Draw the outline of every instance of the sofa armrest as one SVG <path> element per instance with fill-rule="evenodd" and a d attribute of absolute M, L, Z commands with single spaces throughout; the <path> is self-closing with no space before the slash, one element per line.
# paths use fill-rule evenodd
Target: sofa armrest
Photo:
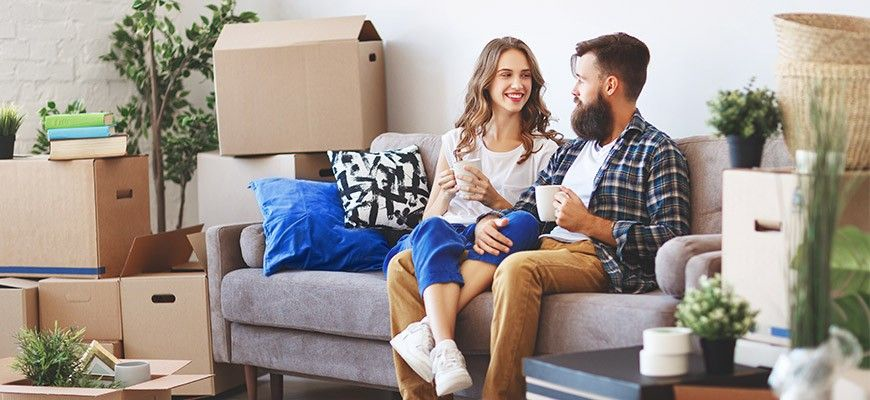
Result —
<path fill-rule="evenodd" d="M 705 276 L 711 277 L 716 273 L 721 272 L 721 261 L 722 251 L 712 251 L 706 253 L 700 254 L 693 257 L 686 263 L 685 280 L 685 290 L 694 289 L 698 288 L 700 277 Z"/>
<path fill-rule="evenodd" d="M 243 228 L 257 223 L 248 223 L 244 224 L 220 225 L 209 228 L 206 233 L 207 258 L 208 262 L 207 269 L 213 353 L 216 362 L 231 363 L 230 334 L 230 323 L 223 318 L 221 307 L 221 286 L 223 277 L 232 271 L 246 266 L 241 254 L 240 237 Z"/>
<path fill-rule="evenodd" d="M 686 269 L 688 261 L 698 255 L 709 252 L 721 250 L 721 234 L 706 234 L 702 235 L 690 235 L 676 237 L 666 242 L 657 252 L 655 266 L 658 285 L 662 291 L 677 298 L 681 298 L 685 292 L 687 279 Z"/>

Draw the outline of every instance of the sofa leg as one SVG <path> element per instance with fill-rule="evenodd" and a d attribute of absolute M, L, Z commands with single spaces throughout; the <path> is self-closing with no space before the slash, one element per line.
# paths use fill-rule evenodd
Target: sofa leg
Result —
<path fill-rule="evenodd" d="M 274 373 L 270 373 L 270 391 L 272 400 L 283 400 L 283 375 Z"/>
<path fill-rule="evenodd" d="M 244 368 L 245 380 L 248 400 L 257 400 L 257 367 L 249 365 L 245 365 Z"/>

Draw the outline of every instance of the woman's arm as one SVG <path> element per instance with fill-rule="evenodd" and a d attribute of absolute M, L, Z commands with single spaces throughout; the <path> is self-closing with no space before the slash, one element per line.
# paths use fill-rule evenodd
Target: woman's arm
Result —
<path fill-rule="evenodd" d="M 449 168 L 448 163 L 443 153 L 440 153 L 436 168 L 435 177 L 429 199 L 423 213 L 423 219 L 435 216 L 440 216 L 446 213 L 449 206 L 450 202 L 456 194 L 458 190 L 455 177 L 451 168 Z"/>

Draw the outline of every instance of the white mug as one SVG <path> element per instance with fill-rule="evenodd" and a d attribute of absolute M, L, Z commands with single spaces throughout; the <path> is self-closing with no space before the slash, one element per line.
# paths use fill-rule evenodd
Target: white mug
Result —
<path fill-rule="evenodd" d="M 475 159 L 461 160 L 455 162 L 453 166 L 453 170 L 455 178 L 456 178 L 457 186 L 460 190 L 467 189 L 467 183 L 459 179 L 460 177 L 467 176 L 472 176 L 471 172 L 465 169 L 465 166 L 471 166 L 477 168 L 479 171 L 481 168 L 481 160 L 478 158 Z"/>
<path fill-rule="evenodd" d="M 550 222 L 556 220 L 555 211 L 553 204 L 555 194 L 560 192 L 560 185 L 543 185 L 539 186 L 535 186 L 535 197 L 539 219 L 543 222 Z"/>
<path fill-rule="evenodd" d="M 140 361 L 127 361 L 118 363 L 115 366 L 115 375 L 114 380 L 123 387 L 128 387 L 151 380 L 150 364 L 148 362 Z"/>

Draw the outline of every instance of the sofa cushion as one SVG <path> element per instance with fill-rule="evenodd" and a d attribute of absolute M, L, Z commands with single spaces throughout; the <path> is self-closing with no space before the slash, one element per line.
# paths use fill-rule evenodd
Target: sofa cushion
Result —
<path fill-rule="evenodd" d="M 429 190 L 418 146 L 414 145 L 400 149 L 377 152 L 343 151 L 329 151 L 328 155 L 331 160 L 344 211 L 346 226 L 354 228 L 365 227 L 395 229 L 413 229 L 420 221 L 429 196 Z"/>
<path fill-rule="evenodd" d="M 388 341 L 390 337 L 389 308 L 385 281 L 382 274 L 309 271 L 285 271 L 267 278 L 251 269 L 238 269 L 226 275 L 222 282 L 221 304 L 224 317 L 229 321 L 246 324 L 319 332 L 350 337 Z M 673 313 L 678 300 L 659 292 L 640 295 L 593 293 L 576 293 L 544 296 L 536 354 L 541 354 L 595 349 L 641 344 L 641 330 L 650 327 L 674 325 Z M 470 354 L 488 354 L 493 307 L 491 292 L 485 292 L 473 300 L 458 316 L 456 338 L 459 347 Z"/>
<path fill-rule="evenodd" d="M 428 185 L 431 187 L 433 183 L 437 161 L 440 153 L 441 145 L 441 135 L 420 133 L 393 133 L 392 132 L 382 134 L 375 138 L 371 145 L 371 152 L 378 152 L 399 149 L 412 145 L 418 146 L 426 173 Z"/>
<path fill-rule="evenodd" d="M 334 183 L 280 178 L 266 178 L 253 181 L 248 185 L 254 192 L 264 218 L 263 227 L 265 238 L 265 255 L 263 261 L 263 273 L 268 276 L 285 269 L 363 271 L 379 269 L 388 250 L 386 240 L 377 231 L 370 229 L 349 229 L 344 226 L 344 213 L 339 202 L 338 191 Z"/>

